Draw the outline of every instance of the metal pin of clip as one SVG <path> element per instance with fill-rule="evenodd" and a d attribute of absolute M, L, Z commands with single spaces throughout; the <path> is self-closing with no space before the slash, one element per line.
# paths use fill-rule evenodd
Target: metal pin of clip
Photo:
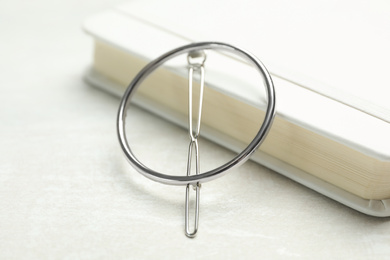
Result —
<path fill-rule="evenodd" d="M 204 80 L 204 68 L 203 66 L 206 59 L 206 56 L 204 52 L 192 52 L 187 55 L 187 60 L 189 64 L 189 69 L 188 73 L 189 75 L 188 80 L 189 96 L 188 94 L 189 128 L 189 135 L 191 140 L 189 145 L 187 167 L 187 176 L 191 176 L 191 171 L 192 153 L 195 149 L 196 175 L 200 174 L 200 163 L 199 156 L 198 139 L 200 132 L 201 119 L 203 102 Z M 190 184 L 187 184 L 186 188 L 185 209 L 185 233 L 187 237 L 191 238 L 195 237 L 198 229 L 199 221 L 199 214 L 200 192 L 201 185 L 198 181 L 194 186 L 196 192 L 195 213 L 194 227 L 192 231 L 190 231 L 189 222 L 189 200 Z M 197 124 L 195 129 L 193 129 L 193 111 L 192 107 L 193 99 L 193 75 L 194 71 L 200 71 L 200 89 L 199 102 Z"/>

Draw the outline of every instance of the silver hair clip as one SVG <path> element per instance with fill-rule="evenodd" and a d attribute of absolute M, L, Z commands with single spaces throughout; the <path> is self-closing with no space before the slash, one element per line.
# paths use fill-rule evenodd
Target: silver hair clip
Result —
<path fill-rule="evenodd" d="M 119 109 L 117 119 L 117 133 L 121 147 L 129 163 L 141 174 L 148 178 L 161 183 L 172 185 L 186 185 L 185 210 L 185 232 L 186 236 L 191 238 L 195 237 L 198 229 L 199 219 L 199 204 L 201 183 L 209 181 L 221 176 L 229 170 L 245 162 L 254 151 L 258 148 L 265 138 L 272 124 L 275 113 L 275 93 L 273 83 L 270 74 L 260 60 L 248 52 L 228 44 L 217 42 L 202 42 L 186 45 L 172 50 L 152 61 L 139 72 L 128 87 L 122 98 Z M 258 71 L 264 79 L 268 101 L 264 120 L 259 130 L 254 138 L 245 149 L 230 161 L 219 167 L 204 173 L 200 173 L 200 167 L 198 143 L 198 139 L 200 135 L 204 82 L 205 81 L 204 64 L 206 60 L 206 55 L 203 50 L 220 50 L 229 52 L 238 55 L 256 67 Z M 127 141 L 125 128 L 126 112 L 132 96 L 140 84 L 155 70 L 164 63 L 173 58 L 182 54 L 187 54 L 188 68 L 188 75 L 189 79 L 188 84 L 189 89 L 188 104 L 189 115 L 188 126 L 190 141 L 189 140 L 187 169 L 186 176 L 176 176 L 160 173 L 146 167 L 133 154 Z M 193 120 L 192 94 L 193 74 L 196 72 L 200 74 L 200 93 L 197 122 L 194 129 Z M 195 221 L 193 229 L 190 231 L 189 216 L 189 198 L 190 186 L 193 186 L 196 193 L 195 212 Z M 195 174 L 191 175 L 192 157 L 193 151 L 195 154 Z"/>

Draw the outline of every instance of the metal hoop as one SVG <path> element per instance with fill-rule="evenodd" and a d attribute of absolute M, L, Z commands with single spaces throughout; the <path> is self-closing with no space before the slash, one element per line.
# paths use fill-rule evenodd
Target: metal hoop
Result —
<path fill-rule="evenodd" d="M 183 46 L 170 51 L 152 61 L 141 70 L 129 85 L 122 98 L 119 109 L 117 119 L 117 133 L 121 147 L 129 163 L 139 172 L 146 177 L 161 183 L 173 185 L 184 185 L 201 183 L 212 180 L 223 175 L 228 170 L 245 162 L 249 157 L 260 145 L 265 138 L 272 124 L 275 113 L 275 93 L 273 83 L 270 74 L 260 60 L 252 54 L 244 50 L 225 43 L 215 42 L 200 42 Z M 126 138 L 125 127 L 126 112 L 132 96 L 145 78 L 165 62 L 181 54 L 208 49 L 217 49 L 229 52 L 240 56 L 254 65 L 263 77 L 265 81 L 266 90 L 268 101 L 264 120 L 258 132 L 254 138 L 243 151 L 230 161 L 215 169 L 198 175 L 182 176 L 173 176 L 160 173 L 146 167 L 138 160 L 132 152 Z"/>

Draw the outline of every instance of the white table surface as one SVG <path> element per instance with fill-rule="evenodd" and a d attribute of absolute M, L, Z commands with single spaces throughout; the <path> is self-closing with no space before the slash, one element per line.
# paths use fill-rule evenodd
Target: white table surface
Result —
<path fill-rule="evenodd" d="M 203 185 L 201 192 L 200 230 L 196 239 L 188 239 L 183 235 L 184 215 L 184 187 L 165 186 L 142 177 L 127 164 L 120 150 L 115 131 L 115 120 L 119 99 L 88 86 L 82 79 L 85 68 L 92 62 L 92 40 L 81 32 L 81 22 L 87 15 L 111 7 L 115 1 L 74 1 L 2 1 L 0 11 L 0 253 L 0 259 L 142 259 L 146 258 L 177 259 L 263 259 L 292 258 L 385 259 L 390 256 L 390 220 L 365 216 L 250 161 L 219 180 Z M 130 117 L 134 125 L 130 138 L 135 151 L 147 165 L 165 172 L 179 171 L 185 166 L 187 138 L 185 131 L 161 120 L 137 108 L 131 108 Z M 231 158 L 232 153 L 209 142 L 201 141 L 202 169 L 215 166 Z"/>

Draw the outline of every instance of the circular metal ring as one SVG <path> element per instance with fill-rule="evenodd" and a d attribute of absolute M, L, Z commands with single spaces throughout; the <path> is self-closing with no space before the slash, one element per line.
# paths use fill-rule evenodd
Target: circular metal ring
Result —
<path fill-rule="evenodd" d="M 143 68 L 136 76 L 129 85 L 122 98 L 119 108 L 117 119 L 117 133 L 121 147 L 128 161 L 135 169 L 146 177 L 159 182 L 172 185 L 183 185 L 200 183 L 212 180 L 220 176 L 233 167 L 237 166 L 246 161 L 249 157 L 260 145 L 265 138 L 272 124 L 275 113 L 275 92 L 272 80 L 270 74 L 260 60 L 252 54 L 246 51 L 231 45 L 225 43 L 215 42 L 200 42 L 183 46 L 170 51 L 152 61 Z M 146 167 L 133 154 L 127 141 L 125 130 L 125 124 L 126 112 L 132 96 L 138 87 L 148 75 L 164 63 L 169 60 L 181 54 L 208 49 L 216 49 L 226 51 L 238 55 L 253 64 L 264 78 L 268 102 L 264 120 L 259 130 L 254 138 L 245 149 L 234 158 L 220 167 L 198 175 L 182 176 L 173 176 L 160 173 Z"/>

